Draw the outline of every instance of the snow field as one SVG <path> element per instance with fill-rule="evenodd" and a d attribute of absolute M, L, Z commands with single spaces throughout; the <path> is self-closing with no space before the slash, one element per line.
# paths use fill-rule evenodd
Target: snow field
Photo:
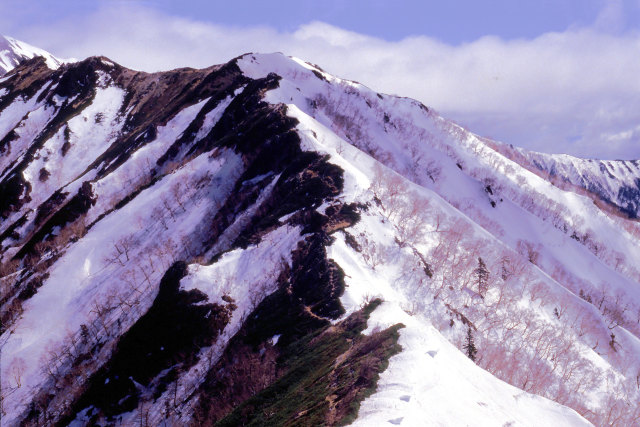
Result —
<path fill-rule="evenodd" d="M 0 35 L 0 75 L 8 72 L 16 66 L 24 59 L 30 59 L 36 56 L 44 57 L 48 67 L 52 69 L 56 69 L 62 64 L 66 62 L 71 62 L 74 60 L 62 60 L 55 57 L 46 51 L 10 37 Z"/>
<path fill-rule="evenodd" d="M 22 412 L 22 406 L 48 379 L 47 373 L 40 370 L 47 358 L 47 353 L 62 346 L 66 342 L 68 332 L 76 333 L 82 324 L 92 325 L 96 303 L 107 310 L 106 324 L 116 312 L 111 308 L 121 297 L 136 307 L 129 315 L 120 316 L 120 328 L 126 330 L 152 303 L 159 280 L 171 263 L 182 256 L 187 242 L 195 244 L 191 238 L 207 217 L 215 214 L 216 207 L 211 201 L 214 197 L 223 198 L 231 190 L 233 183 L 242 172 L 240 157 L 227 150 L 211 160 L 206 153 L 191 161 L 188 165 L 165 177 L 155 185 L 143 191 L 124 207 L 108 215 L 96 224 L 53 265 L 49 277 L 35 295 L 24 304 L 22 317 L 3 335 L 2 370 L 3 383 L 11 381 L 10 369 L 21 359 L 27 365 L 22 374 L 22 385 L 4 401 L 7 416 L 2 419 L 8 423 Z M 184 185 L 183 200 L 184 210 L 173 203 L 171 212 L 163 206 L 163 200 L 173 200 L 171 188 L 178 184 Z M 199 188 L 187 187 L 184 182 L 197 181 L 206 176 L 227 184 Z M 162 217 L 152 218 L 157 213 Z"/>
<path fill-rule="evenodd" d="M 37 207 L 57 190 L 80 178 L 94 160 L 110 147 L 119 134 L 124 123 L 118 113 L 126 93 L 120 88 L 113 86 L 108 86 L 103 88 L 99 88 L 92 103 L 77 116 L 68 121 L 67 128 L 63 127 L 36 152 L 34 159 L 24 171 L 23 176 L 32 185 L 31 200 L 27 206 Z M 70 147 L 66 153 L 62 155 L 62 146 L 66 141 L 65 132 L 69 132 L 69 139 Z M 51 175 L 44 181 L 39 180 L 39 173 L 41 169 L 46 169 Z"/>
<path fill-rule="evenodd" d="M 345 187 L 350 190 L 345 190 L 348 199 L 357 195 L 356 200 L 361 201 L 366 188 L 367 176 L 372 176 L 372 161 L 362 160 L 367 157 L 348 144 L 341 144 L 340 139 L 306 115 L 294 106 L 289 104 L 289 114 L 297 118 L 300 122 L 299 129 L 303 137 L 303 144 L 307 144 L 310 148 L 314 146 L 316 150 L 332 154 L 332 161 L 346 169 L 351 178 L 346 180 Z M 348 278 L 349 290 L 343 298 L 343 305 L 348 308 L 348 313 L 356 309 L 364 301 L 372 297 L 381 296 L 392 304 L 405 309 L 412 306 L 406 295 L 411 295 L 411 289 L 405 289 L 405 296 L 398 292 L 398 286 L 403 287 L 395 280 L 390 278 L 388 283 L 395 283 L 394 287 L 379 283 L 380 271 L 373 271 L 371 267 L 358 269 L 357 273 L 350 274 L 344 265 L 353 261 L 353 256 L 342 260 L 332 250 L 331 255 L 345 270 Z M 576 414 L 576 413 L 546 399 L 520 392 L 523 395 L 532 396 L 528 399 L 520 399 L 519 401 L 530 402 L 526 404 L 515 405 L 517 409 L 515 414 L 528 414 L 539 412 L 549 412 L 550 420 L 566 419 L 566 417 L 573 420 L 578 426 L 587 422 Z M 393 235 L 393 231 L 384 231 L 369 222 L 363 228 L 372 239 L 382 239 L 388 246 L 393 244 L 392 238 L 389 244 L 389 235 Z M 585 346 L 583 352 L 585 357 L 600 368 L 612 372 L 612 366 Z M 565 297 L 567 293 L 559 284 L 542 272 L 539 272 L 545 280 L 552 283 L 545 285 L 553 290 L 557 298 L 562 299 L 558 295 Z M 590 402 L 596 406 L 601 403 L 596 396 L 605 391 L 601 389 L 591 394 Z M 488 238 L 492 238 L 491 233 L 484 229 L 477 229 L 474 234 Z M 430 202 L 435 205 L 447 205 L 440 201 L 438 196 L 430 194 Z M 500 413 L 505 409 L 493 406 L 484 412 L 491 414 Z M 589 258 L 594 257 L 580 245 L 576 244 L 577 250 L 582 250 L 581 256 Z M 341 156 L 349 157 L 350 153 L 361 156 L 358 160 L 352 159 L 345 159 Z M 536 226 L 541 222 L 528 213 L 531 218 L 531 222 Z M 342 250 L 346 248 L 341 238 L 334 245 L 341 245 Z M 518 214 L 522 216 L 522 211 L 517 207 L 509 203 Z M 504 416 L 514 417 L 514 412 L 507 411 Z M 527 417 L 522 418 L 513 418 L 521 424 Z M 553 323 L 550 315 L 542 321 Z M 513 388 L 494 378 L 493 381 L 498 381 L 504 387 Z M 392 262 L 398 262 L 398 258 L 391 256 Z M 358 165 L 363 169 L 353 168 L 354 164 Z M 485 409 L 492 405 L 479 405 Z M 535 425 L 534 422 L 525 423 L 523 425 Z M 489 425 L 499 425 L 496 423 L 490 422 Z M 460 216 L 460 212 L 455 211 L 456 215 Z M 593 306 L 586 309 L 593 311 Z M 494 416 L 491 420 L 501 418 Z M 451 215 L 451 209 L 446 215 Z M 541 224 L 544 229 L 547 225 Z M 499 246 L 504 248 L 502 244 L 498 243 Z M 470 196 L 477 198 L 476 194 Z M 419 415 L 414 421 L 420 419 Z M 359 229 L 359 224 L 354 227 Z M 407 421 L 410 426 L 412 421 Z M 397 274 L 389 276 L 397 277 Z M 396 418 L 389 418 L 396 421 Z M 572 298 L 574 296 L 568 293 Z M 526 227 L 522 228 L 527 231 Z"/>
<path fill-rule="evenodd" d="M 35 137 L 42 131 L 51 118 L 55 115 L 56 112 L 44 105 L 44 101 L 38 102 L 37 100 L 44 91 L 49 89 L 50 83 L 47 83 L 32 97 L 27 100 L 19 98 L 15 100 L 0 112 L 2 119 L 0 122 L 0 139 L 5 138 L 8 133 L 15 129 L 19 139 L 10 142 L 6 150 L 0 158 L 0 178 L 4 178 L 9 171 L 10 166 L 14 165 L 22 156 Z"/>
<path fill-rule="evenodd" d="M 365 205 L 360 223 L 338 232 L 327 254 L 344 270 L 347 289 L 341 300 L 348 315 L 376 296 L 386 302 L 373 312 L 367 332 L 403 322 L 399 340 L 403 348 L 381 375 L 377 391 L 362 404 L 357 425 L 589 425 L 570 406 L 603 425 L 612 423 L 611 412 L 633 421 L 629 402 L 638 401 L 635 376 L 640 368 L 640 328 L 633 317 L 640 306 L 640 273 L 635 267 L 640 260 L 640 249 L 631 230 L 621 230 L 622 220 L 606 215 L 586 196 L 557 187 L 493 149 L 491 145 L 412 100 L 378 94 L 359 84 L 339 79 L 307 63 L 278 54 L 246 55 L 237 62 L 248 77 L 260 78 L 274 71 L 283 77 L 278 88 L 266 93 L 267 102 L 287 104 L 288 114 L 297 119 L 303 149 L 326 154 L 345 171 L 344 191 L 339 201 Z M 87 224 L 97 221 L 82 239 L 67 246 L 42 287 L 24 305 L 24 314 L 2 337 L 2 386 L 14 390 L 4 401 L 8 424 L 19 417 L 32 394 L 55 381 L 42 367 L 52 367 L 51 360 L 85 324 L 109 338 L 129 328 L 151 305 L 161 276 L 174 260 L 196 252 L 210 220 L 243 172 L 242 159 L 228 149 L 200 155 L 158 180 L 117 211 L 109 212 L 125 196 L 149 183 L 153 166 L 205 106 L 207 98 L 181 112 L 158 130 L 156 139 L 137 149 L 123 165 L 91 185 L 98 199 L 85 218 Z M 256 305 L 275 288 L 276 278 L 301 238 L 299 229 L 285 225 L 264 236 L 258 245 L 225 253 L 213 265 L 191 265 L 181 285 L 184 290 L 199 289 L 219 304 L 223 295 L 233 297 L 238 307 L 214 346 L 202 349 L 200 361 L 180 379 L 178 393 L 185 396 L 196 387 Z M 123 126 L 118 112 L 125 94 L 102 76 L 94 102 L 68 124 L 71 148 L 63 160 L 59 150 L 66 140 L 63 129 L 47 141 L 23 175 L 34 188 L 30 207 L 35 208 L 60 186 L 74 195 L 86 169 L 110 144 Z M 46 125 L 56 111 L 36 101 L 38 95 L 28 100 L 17 100 L 1 112 L 0 137 L 16 127 L 17 138 L 0 158 L 0 178 L 24 153 L 28 144 Z M 225 252 L 272 189 L 279 176 L 256 177 L 270 181 L 254 205 L 234 219 L 207 256 Z M 207 113 L 194 141 L 206 137 L 241 88 Z M 475 364 L 463 354 L 467 330 L 474 335 L 479 352 Z M 167 392 L 149 408 L 154 424 L 160 424 Z M 480 257 L 488 269 L 487 289 L 482 290 L 476 271 Z M 107 359 L 112 344 L 105 345 L 93 366 Z M 46 182 L 38 182 L 42 167 L 53 173 Z M 63 370 L 66 358 L 58 358 L 52 368 Z M 129 423 L 135 422 L 136 411 L 124 416 Z M 602 296 L 607 304 L 587 303 Z M 618 263 L 613 247 L 625 255 Z M 93 179 L 96 171 L 89 171 L 82 179 Z M 16 382 L 15 369 L 21 369 L 21 380 Z M 52 99 L 58 107 L 65 100 Z"/>
<path fill-rule="evenodd" d="M 574 411 L 544 398 L 526 393 L 497 379 L 477 366 L 467 358 L 428 323 L 403 311 L 397 303 L 386 302 L 372 313 L 366 333 L 377 328 L 385 329 L 401 321 L 406 327 L 400 330 L 400 341 L 403 351 L 390 359 L 389 367 L 381 375 L 378 385 L 378 391 L 362 403 L 358 418 L 352 426 L 387 425 L 418 426 L 447 426 L 454 425 L 499 426 L 507 425 L 520 426 L 562 425 L 581 426 L 591 425 Z"/>
<path fill-rule="evenodd" d="M 285 225 L 263 236 L 261 242 L 244 250 L 238 249 L 226 253 L 215 263 L 210 265 L 190 264 L 188 275 L 181 280 L 181 289 L 186 290 L 198 289 L 208 295 L 208 301 L 223 305 L 227 304 L 221 297 L 226 296 L 233 298 L 237 307 L 233 312 L 230 322 L 223 330 L 213 346 L 201 349 L 198 362 L 181 377 L 177 391 L 178 401 L 184 401 L 204 380 L 207 371 L 221 356 L 229 341 L 239 330 L 247 317 L 263 299 L 277 289 L 277 279 L 285 263 L 291 266 L 291 254 L 301 239 L 300 228 Z M 160 425 L 164 419 L 165 401 L 174 399 L 174 390 L 170 388 L 163 395 L 153 402 L 149 408 L 150 423 Z M 135 423 L 137 410 L 123 416 L 123 423 Z M 182 407 L 181 411 L 185 417 L 181 422 L 188 423 L 190 411 Z M 198 403 L 189 400 L 188 404 L 192 407 Z"/>

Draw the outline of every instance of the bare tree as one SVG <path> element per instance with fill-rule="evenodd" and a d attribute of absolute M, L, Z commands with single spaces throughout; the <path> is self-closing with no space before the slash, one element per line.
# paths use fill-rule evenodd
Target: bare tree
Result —
<path fill-rule="evenodd" d="M 524 240 L 518 240 L 516 246 L 517 252 L 526 257 L 531 264 L 537 264 L 539 259 L 540 251 L 540 245 L 536 245 L 528 241 Z"/>
<path fill-rule="evenodd" d="M 15 388 L 20 388 L 22 385 L 22 377 L 26 369 L 26 364 L 23 358 L 17 358 L 13 360 L 13 361 L 9 370 L 10 372 L 11 378 L 13 381 Z"/>
<path fill-rule="evenodd" d="M 162 205 L 165 209 L 165 210 L 169 215 L 171 219 L 175 222 L 176 220 L 176 216 L 171 205 L 171 203 L 167 197 L 163 195 L 162 197 L 161 195 L 161 201 Z"/>
<path fill-rule="evenodd" d="M 152 219 L 157 223 L 161 224 L 164 229 L 167 230 L 169 229 L 165 218 L 163 209 L 161 207 L 157 207 L 152 210 L 151 219 Z"/>
<path fill-rule="evenodd" d="M 182 201 L 185 196 L 185 190 L 181 184 L 180 182 L 177 182 L 172 185 L 170 190 L 173 197 L 173 199 L 183 211 L 184 212 L 186 212 L 186 209 Z"/>
<path fill-rule="evenodd" d="M 360 245 L 363 258 L 366 264 L 374 270 L 386 259 L 384 247 L 373 240 L 370 241 L 364 237 L 363 241 Z"/>

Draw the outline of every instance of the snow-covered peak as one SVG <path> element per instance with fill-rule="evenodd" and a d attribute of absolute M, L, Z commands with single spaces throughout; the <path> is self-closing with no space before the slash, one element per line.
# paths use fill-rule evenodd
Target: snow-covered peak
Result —
<path fill-rule="evenodd" d="M 636 425 L 640 415 L 636 374 L 640 371 L 640 271 L 640 226 L 604 205 L 600 196 L 582 190 L 570 169 L 555 167 L 575 185 L 564 185 L 534 156 L 473 135 L 415 100 L 377 93 L 358 83 L 332 76 L 313 64 L 277 53 L 246 54 L 222 66 L 150 74 L 128 70 L 98 56 L 52 71 L 39 66 L 0 80 L 0 341 L 2 348 L 3 425 L 54 423 L 62 425 L 121 424 L 188 425 L 200 419 L 231 424 L 318 424 L 322 417 L 328 426 L 354 419 L 358 425 Z M 585 165 L 586 181 L 609 183 L 624 175 L 630 183 L 636 169 Z M 563 166 L 579 160 L 550 156 Z M 358 414 L 344 411 L 361 405 Z"/>
<path fill-rule="evenodd" d="M 341 83 L 361 88 L 366 87 L 358 83 L 337 77 L 325 71 L 317 65 L 307 62 L 297 57 L 289 56 L 279 52 L 273 53 L 249 53 L 238 58 L 238 65 L 246 76 L 255 79 L 266 77 L 268 74 L 273 73 L 286 78 L 295 78 L 304 76 L 305 79 L 312 76 L 308 72 L 311 71 L 320 81 Z M 314 88 L 312 84 L 310 88 Z"/>
<path fill-rule="evenodd" d="M 69 61 L 57 58 L 45 50 L 32 46 L 26 43 L 7 36 L 0 36 L 0 77 L 14 68 L 23 61 L 38 56 L 44 57 L 46 61 L 47 66 L 52 69 L 56 69 L 62 64 Z"/>

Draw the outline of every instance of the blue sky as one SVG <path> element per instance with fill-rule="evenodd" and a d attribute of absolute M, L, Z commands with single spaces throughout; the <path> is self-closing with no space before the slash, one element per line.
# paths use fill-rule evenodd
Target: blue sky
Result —
<path fill-rule="evenodd" d="M 127 66 L 150 71 L 186 66 L 201 67 L 222 62 L 247 51 L 280 51 L 317 63 L 331 73 L 361 82 L 379 91 L 416 98 L 479 134 L 540 151 L 561 152 L 588 157 L 613 158 L 640 158 L 640 5 L 640 0 L 517 0 L 384 1 L 380 0 L 256 1 L 82 0 L 1 0 L 0 5 L 0 32 L 23 40 L 60 56 L 81 58 L 101 53 Z"/>
<path fill-rule="evenodd" d="M 242 1 L 228 2 L 222 7 L 218 6 L 219 2 L 197 0 L 186 3 L 165 0 L 145 2 L 171 14 L 178 14 L 197 19 L 204 16 L 213 21 L 237 25 L 269 25 L 284 31 L 294 31 L 299 25 L 314 21 L 322 21 L 352 31 L 394 41 L 410 36 L 421 35 L 432 36 L 449 43 L 469 42 L 486 35 L 497 35 L 504 38 L 534 37 L 548 31 L 563 31 L 572 26 L 585 26 L 595 21 L 605 2 L 601 0 L 543 0 L 533 1 L 511 0 L 440 0 L 436 1 L 404 0 L 345 0 L 299 1 L 292 0 L 275 2 L 261 1 Z M 626 7 L 623 26 L 638 22 L 638 8 Z"/>
<path fill-rule="evenodd" d="M 107 5 L 127 5 L 136 4 L 157 10 L 170 15 L 234 26 L 269 26 L 281 31 L 293 31 L 301 25 L 314 21 L 322 21 L 344 29 L 393 41 L 416 35 L 427 35 L 452 44 L 469 42 L 486 35 L 496 35 L 507 39 L 535 37 L 546 32 L 561 31 L 577 26 L 588 26 L 594 23 L 607 3 L 618 3 L 605 0 L 451 0 L 447 1 L 419 0 L 335 0 L 313 1 L 289 0 L 275 1 L 237 0 L 233 1 L 197 0 L 178 1 L 172 0 L 100 0 L 96 1 L 78 0 L 2 0 L 15 10 L 22 9 L 21 17 L 14 27 L 42 24 L 70 16 L 82 17 Z M 621 21 L 613 24 L 621 29 L 637 27 L 640 20 L 640 6 L 632 1 L 621 1 L 622 12 Z"/>

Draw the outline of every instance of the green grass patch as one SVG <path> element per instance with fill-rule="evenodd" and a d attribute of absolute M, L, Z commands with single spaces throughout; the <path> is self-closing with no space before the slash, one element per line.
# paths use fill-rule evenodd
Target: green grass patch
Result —
<path fill-rule="evenodd" d="M 328 326 L 304 336 L 283 349 L 278 363 L 284 365 L 284 374 L 271 385 L 247 400 L 215 425 L 222 426 L 246 426 L 345 425 L 356 418 L 361 401 L 375 391 L 379 375 L 388 365 L 388 358 L 401 351 L 398 330 L 404 326 L 399 324 L 367 336 L 360 334 L 365 328 L 370 314 L 382 301 L 375 300 L 364 308 L 334 326 Z"/>

